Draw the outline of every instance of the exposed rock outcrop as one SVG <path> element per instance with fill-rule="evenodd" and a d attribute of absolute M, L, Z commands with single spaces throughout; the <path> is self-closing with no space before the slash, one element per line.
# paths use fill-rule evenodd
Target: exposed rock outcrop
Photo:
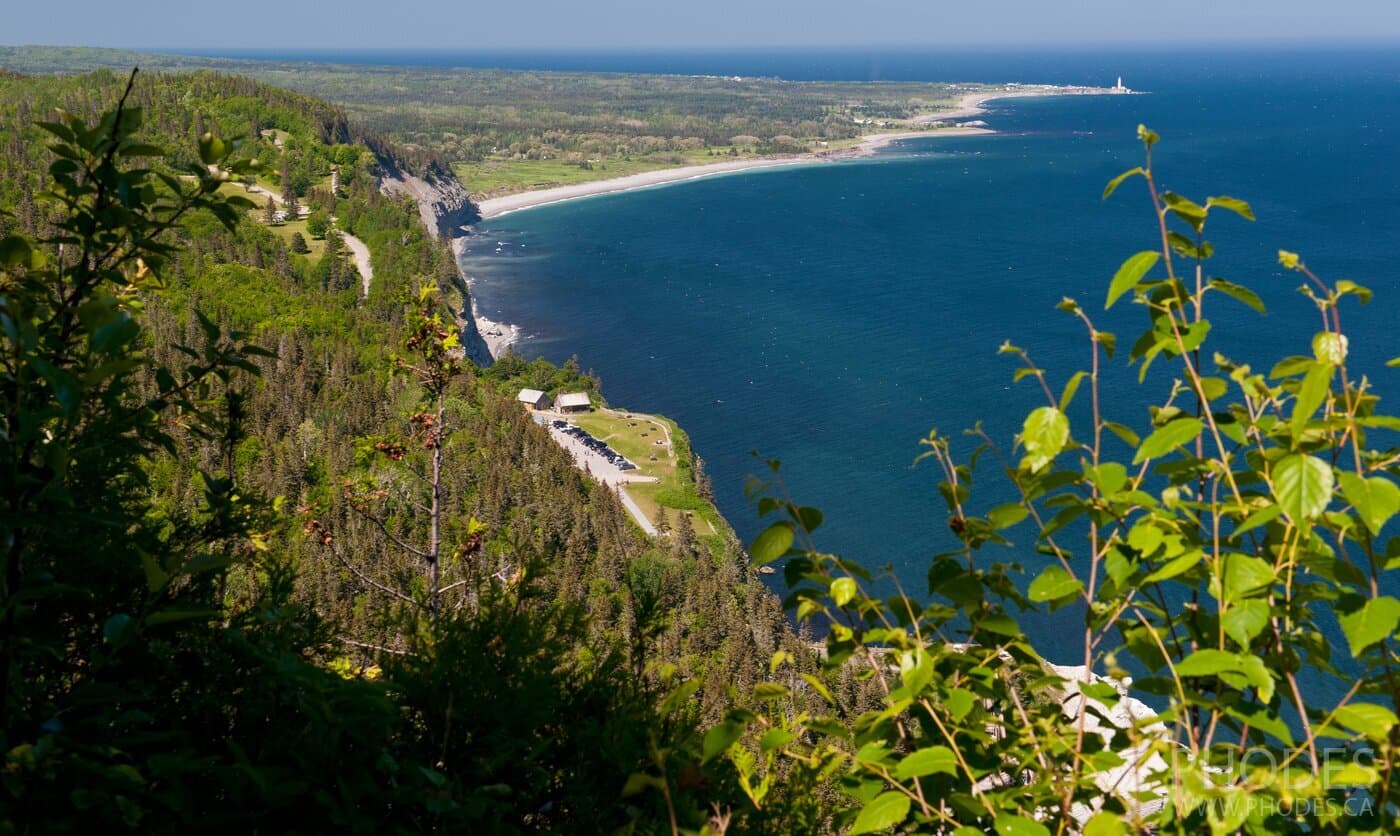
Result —
<path fill-rule="evenodd" d="M 471 201 L 465 188 L 450 170 L 439 170 L 439 166 L 431 166 L 423 177 L 401 169 L 392 159 L 379 158 L 381 172 L 379 187 L 383 193 L 391 195 L 407 195 L 415 200 L 425 225 L 435 237 L 455 238 L 465 234 L 464 227 L 475 223 L 481 218 L 478 209 Z"/>
<path fill-rule="evenodd" d="M 379 190 L 385 194 L 408 196 L 415 201 L 424 225 L 435 238 L 446 238 L 451 242 L 454 259 L 460 259 L 461 253 L 457 240 L 467 234 L 469 226 L 480 220 L 480 214 L 465 188 L 450 169 L 438 164 L 430 164 L 421 176 L 407 171 L 391 155 L 376 153 L 379 169 Z M 480 366 L 489 366 L 494 360 L 492 351 L 482 334 L 467 279 L 461 270 L 460 261 L 453 285 L 464 303 L 463 309 L 455 312 L 461 331 L 461 340 L 466 358 Z"/>

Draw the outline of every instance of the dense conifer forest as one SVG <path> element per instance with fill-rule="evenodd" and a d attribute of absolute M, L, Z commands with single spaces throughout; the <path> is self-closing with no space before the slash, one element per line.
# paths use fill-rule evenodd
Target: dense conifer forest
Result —
<path fill-rule="evenodd" d="M 1207 349 L 1215 304 L 1267 309 L 1256 291 L 1212 275 L 1207 228 L 1255 219 L 1247 201 L 1221 194 L 1196 200 L 1162 189 L 1151 128 L 1138 127 L 1144 162 L 1108 183 L 1103 198 L 1134 188 L 1152 202 L 1148 249 L 1128 256 L 1108 283 L 1104 307 L 1137 302 L 1147 327 L 1132 341 L 1095 328 L 1098 305 L 1066 298 L 1058 307 L 1084 334 L 1086 370 L 1044 369 L 1013 343 L 1001 349 L 1046 396 L 1008 445 L 981 430 L 923 439 L 957 548 L 930 557 L 927 588 L 888 595 L 866 567 L 820 548 L 821 513 L 785 493 L 779 462 L 750 492 L 768 526 L 745 550 L 726 529 L 645 536 L 610 490 L 587 478 L 513 398 L 522 386 L 602 392 L 577 360 L 558 367 L 513 357 L 482 369 L 463 356 L 462 284 L 450 248 L 412 200 L 381 187 L 393 171 L 451 183 L 440 149 L 407 150 L 322 101 L 219 72 L 121 74 L 101 70 L 73 77 L 0 76 L 0 741 L 0 833 L 81 832 L 857 833 L 1026 834 L 1394 832 L 1399 815 L 1400 684 L 1397 680 L 1400 420 L 1383 410 L 1383 370 L 1356 369 L 1341 311 L 1373 299 L 1364 285 L 1320 278 L 1297 252 L 1277 255 L 1320 316 L 1309 354 L 1248 362 Z M 1172 367 L 1140 433 L 1099 379 L 1101 363 Z M 1043 660 L 1017 618 L 1034 609 L 1083 637 L 1083 659 Z M 980 487 L 987 474 L 1008 480 L 1017 500 L 987 508 Z M 789 590 L 780 604 L 756 573 L 776 563 Z M 371 251 L 372 279 L 346 256 L 355 240 Z M 1030 548 L 1044 557 L 1033 580 L 1020 562 Z M 685 473 L 702 467 L 683 442 Z"/>
<path fill-rule="evenodd" d="M 703 723 L 717 721 L 736 693 L 759 681 L 774 650 L 809 656 L 731 538 L 645 538 L 610 491 L 587 479 L 512 399 L 521 380 L 597 386 L 578 371 L 511 362 L 486 372 L 454 357 L 455 327 L 436 302 L 458 285 L 450 248 L 423 227 L 416 205 L 377 190 L 380 168 L 430 166 L 350 126 L 338 108 L 239 77 L 137 74 L 118 127 L 110 119 L 127 79 L 106 71 L 77 78 L 0 78 L 0 238 L 31 241 L 74 289 L 49 302 L 56 307 L 118 305 L 133 336 L 112 353 L 124 366 L 118 376 L 75 397 L 104 399 L 66 428 L 124 438 L 90 478 L 43 471 L 69 495 L 42 513 L 15 474 L 36 463 L 10 452 L 6 528 L 30 536 L 7 547 L 23 567 L 6 588 L 5 809 L 14 832 L 84 827 L 179 830 L 216 824 L 222 830 L 290 814 L 281 830 L 449 828 L 607 830 L 661 814 L 651 799 L 624 798 L 627 777 L 684 752 Z M 298 254 L 246 205 L 242 187 L 220 182 L 186 209 L 171 210 L 172 190 L 193 187 L 211 163 L 248 167 L 247 179 L 290 173 L 290 193 L 370 245 L 375 280 L 366 298 L 343 252 L 327 246 L 319 258 Z M 70 226 L 74 210 L 52 195 L 109 137 L 121 135 L 117 202 L 125 213 L 167 213 L 173 223 L 159 232 Z M 121 263 L 95 287 L 77 283 L 70 246 L 100 232 L 116 249 L 150 247 L 139 283 Z M 417 500 L 426 452 L 441 452 L 439 582 L 431 614 L 421 549 L 432 521 Z M 442 345 L 441 425 L 425 429 L 419 404 L 426 383 L 414 374 L 415 336 Z M 96 412 L 151 404 L 149 438 L 100 422 Z M 48 134 L 38 121 L 97 125 L 94 134 Z M 9 380 L 6 411 L 18 421 L 26 404 Z M 111 519 L 67 528 L 89 508 Z M 659 701 L 687 681 L 686 699 Z"/>

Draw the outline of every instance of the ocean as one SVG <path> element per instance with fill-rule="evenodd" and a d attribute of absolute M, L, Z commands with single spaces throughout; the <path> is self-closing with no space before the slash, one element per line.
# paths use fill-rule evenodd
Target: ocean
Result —
<path fill-rule="evenodd" d="M 1003 100 L 984 116 L 997 135 L 903 141 L 868 159 L 748 172 L 558 204 L 507 215 L 480 225 L 463 258 L 484 314 L 523 327 L 519 353 L 562 361 L 573 355 L 599 375 L 611 404 L 672 416 L 687 430 L 713 481 L 720 509 L 746 540 L 765 525 L 743 492 L 750 477 L 767 478 L 766 459 L 780 459 L 787 491 L 826 514 L 817 545 L 890 572 L 909 593 L 923 594 L 931 556 L 954 547 L 932 463 L 914 463 L 931 428 L 951 437 L 964 460 L 976 443 L 962 431 L 980 424 L 1008 456 L 1025 412 L 1045 402 L 1036 384 L 1011 382 L 1017 363 L 996 350 L 1007 339 L 1029 351 L 1057 389 L 1090 358 L 1081 326 L 1053 306 L 1069 295 L 1126 348 L 1143 328 L 1146 315 L 1130 304 L 1102 311 L 1107 282 L 1126 255 L 1156 246 L 1155 221 L 1140 181 L 1129 182 L 1111 201 L 1099 199 L 1106 180 L 1143 160 L 1134 130 L 1143 122 L 1163 135 L 1155 161 L 1162 186 L 1194 198 L 1227 194 L 1252 202 L 1257 224 L 1226 215 L 1212 221 L 1207 237 L 1218 247 L 1212 273 L 1256 288 L 1270 307 L 1266 318 L 1219 296 L 1211 302 L 1212 348 L 1263 370 L 1285 355 L 1308 353 L 1317 315 L 1275 258 L 1280 248 L 1298 251 L 1325 279 L 1351 278 L 1377 291 L 1373 304 L 1345 308 L 1353 370 L 1368 374 L 1383 398 L 1400 398 L 1400 371 L 1383 365 L 1400 352 L 1395 325 L 1400 304 L 1400 182 L 1391 171 L 1400 154 L 1400 45 L 1278 46 L 767 50 L 495 51 L 247 51 L 226 57 L 451 67 L 768 76 L 790 79 L 981 81 L 1109 86 L 1119 77 L 1146 96 Z M 1142 387 L 1121 353 L 1103 372 L 1107 416 L 1141 430 L 1172 380 L 1162 367 Z M 1078 659 L 1078 613 L 1072 608 L 1048 617 L 1021 617 L 1048 659 Z M 974 513 L 1013 498 L 994 458 L 984 456 L 974 487 Z M 1027 530 L 1016 529 L 1012 549 L 983 551 L 981 559 L 1018 561 L 1031 579 L 1044 564 Z M 1085 427 L 1088 397 L 1081 394 L 1070 417 Z"/>
<path fill-rule="evenodd" d="M 1369 374 L 1383 396 L 1400 397 L 1400 372 L 1383 365 L 1400 351 L 1395 328 L 1400 291 L 1394 256 L 1400 249 L 1400 186 L 1390 170 L 1400 155 L 1400 49 L 1360 50 L 1004 54 L 900 59 L 898 77 L 1109 85 L 1118 77 L 1148 95 L 993 101 L 985 118 L 997 135 L 903 141 L 872 158 L 736 174 L 540 207 L 483 222 L 463 259 L 484 314 L 522 327 L 519 353 L 562 361 L 573 355 L 599 375 L 611 404 L 672 416 L 687 430 L 713 481 L 720 509 L 746 539 L 764 526 L 744 492 L 747 479 L 768 476 L 764 460 L 778 459 L 788 492 L 825 513 L 818 546 L 892 571 L 907 591 L 922 594 L 931 555 L 954 547 L 932 462 L 915 465 L 921 439 L 936 427 L 965 457 L 976 444 L 961 432 L 980 423 L 1008 457 L 1023 415 L 1045 401 L 1033 381 L 1012 384 L 1015 361 L 996 352 L 1005 339 L 1025 348 L 1059 388 L 1090 357 L 1082 326 L 1053 307 L 1069 295 L 1126 348 L 1142 330 L 1146 315 L 1130 304 L 1102 310 L 1108 280 L 1126 255 L 1156 246 L 1155 220 L 1140 180 L 1101 201 L 1106 180 L 1143 160 L 1134 130 L 1144 122 L 1163 136 L 1155 164 L 1164 187 L 1197 199 L 1226 194 L 1251 201 L 1259 222 L 1214 216 L 1207 236 L 1218 247 L 1212 273 L 1256 288 L 1270 306 L 1266 318 L 1220 296 L 1211 302 L 1215 349 L 1264 370 L 1285 355 L 1307 353 L 1317 314 L 1276 261 L 1279 248 L 1296 250 L 1326 279 L 1351 278 L 1376 290 L 1375 303 L 1346 309 L 1353 368 Z M 1171 380 L 1156 373 L 1141 387 L 1120 353 L 1103 375 L 1108 417 L 1142 430 Z M 780 56 L 769 74 L 813 78 L 826 66 L 856 68 L 862 62 L 844 55 Z M 983 458 L 972 506 L 984 510 L 1012 497 L 994 459 Z M 1019 561 L 1032 577 L 1043 564 L 1027 531 L 1017 531 L 1014 548 L 984 558 Z M 1071 631 L 1042 630 L 1038 644 L 1050 658 L 1075 656 Z M 632 66 L 615 56 L 608 68 L 662 72 L 679 61 L 652 65 L 636 56 Z M 755 74 L 764 68 L 707 66 L 700 55 L 687 69 Z"/>

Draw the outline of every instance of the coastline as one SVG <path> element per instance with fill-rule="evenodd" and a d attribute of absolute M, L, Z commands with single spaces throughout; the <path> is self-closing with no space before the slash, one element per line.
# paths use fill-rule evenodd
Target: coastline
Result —
<path fill-rule="evenodd" d="M 470 292 L 473 280 L 461 266 L 461 259 L 465 249 L 467 237 L 459 237 L 452 241 L 452 249 L 459 273 L 467 286 L 470 303 L 470 314 L 478 336 L 485 345 L 491 360 L 500 359 L 520 337 L 521 333 L 517 325 L 492 320 L 481 313 L 475 294 Z"/>
<path fill-rule="evenodd" d="M 952 108 L 921 115 L 910 120 L 911 124 L 929 126 L 920 130 L 883 132 L 863 136 L 856 146 L 839 150 L 725 161 L 643 172 L 625 176 L 512 194 L 480 201 L 478 207 L 481 222 L 523 210 L 596 196 L 637 190 L 690 181 L 706 177 L 765 169 L 829 162 L 867 157 L 899 140 L 990 135 L 997 133 L 982 123 L 943 125 L 937 123 L 973 118 L 983 114 L 987 103 L 998 99 L 1065 96 L 1070 95 L 1113 95 L 1127 92 L 1110 88 L 1043 85 L 1019 85 L 1014 88 L 970 93 L 962 96 Z M 521 336 L 519 326 L 491 320 L 480 313 L 473 294 L 471 316 L 493 359 L 501 357 Z M 472 279 L 459 267 L 466 240 L 458 239 L 453 245 L 460 271 L 470 287 Z"/>
<path fill-rule="evenodd" d="M 995 131 L 980 127 L 951 127 L 914 131 L 883 133 L 864 136 L 858 146 L 842 150 L 725 161 L 649 171 L 620 177 L 518 193 L 485 200 L 477 204 L 482 220 L 493 219 L 510 213 L 561 202 L 688 181 L 716 175 L 779 167 L 817 163 L 868 156 L 895 141 L 913 138 L 951 137 L 990 134 Z"/>

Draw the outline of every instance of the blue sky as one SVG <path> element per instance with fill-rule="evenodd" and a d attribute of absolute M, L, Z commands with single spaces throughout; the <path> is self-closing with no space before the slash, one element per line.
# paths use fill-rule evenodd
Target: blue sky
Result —
<path fill-rule="evenodd" d="M 19 1 L 9 4 L 0 31 L 0 43 L 91 45 L 119 47 L 254 48 L 604 48 L 608 47 L 1019 44 L 1347 39 L 1400 39 L 1400 2 L 1393 0 L 1219 0 L 1209 3 L 1168 4 L 1129 0 L 703 0 L 391 0 L 180 2 L 168 0 L 64 0 L 60 3 Z"/>

